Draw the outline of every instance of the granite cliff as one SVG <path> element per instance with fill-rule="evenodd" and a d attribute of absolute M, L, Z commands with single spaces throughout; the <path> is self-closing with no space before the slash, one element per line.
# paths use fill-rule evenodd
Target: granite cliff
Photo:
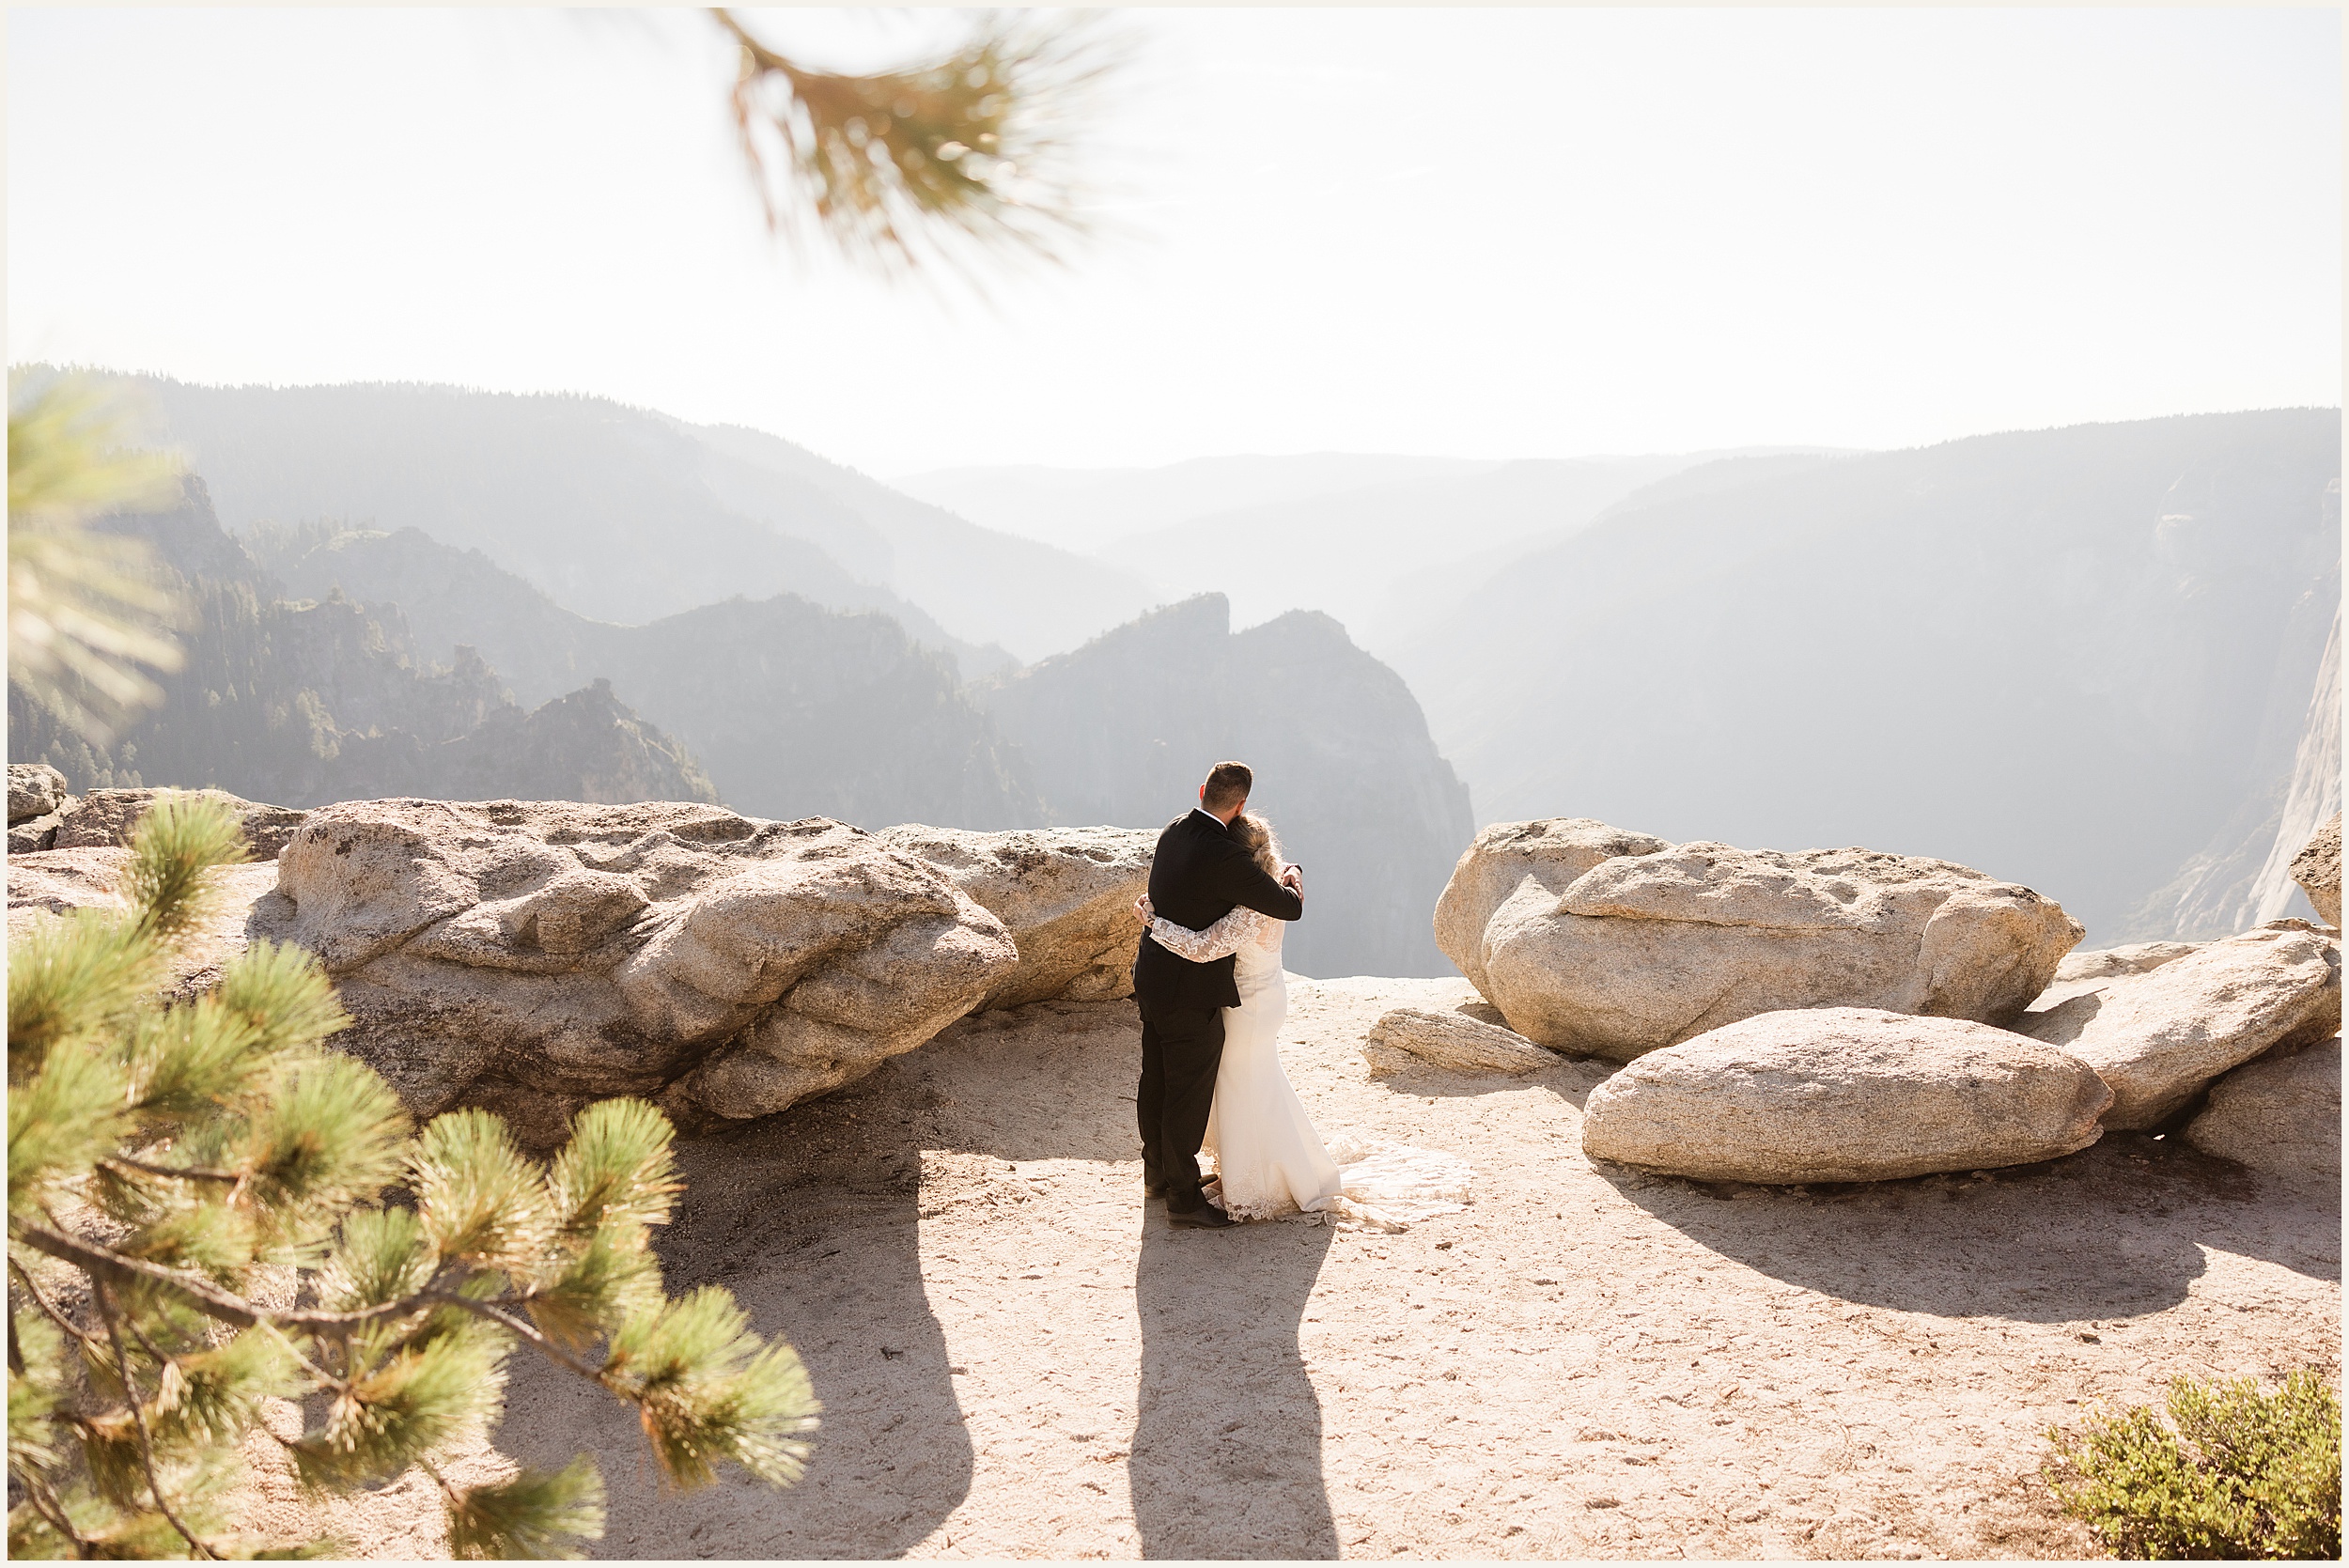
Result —
<path fill-rule="evenodd" d="M 80 790 L 159 784 L 220 787 L 253 800 L 301 807 L 357 797 L 412 794 L 459 800 L 523 796 L 601 801 L 715 799 L 706 774 L 683 748 L 594 682 L 524 708 L 508 699 L 496 672 L 471 648 L 457 648 L 447 667 L 420 662 L 395 606 L 362 606 L 334 593 L 316 602 L 289 600 L 277 582 L 220 528 L 202 479 L 186 479 L 183 505 L 165 513 L 111 518 L 104 526 L 146 539 L 194 607 L 181 670 L 163 677 L 164 702 L 107 745 L 91 742 L 11 683 L 8 700 L 10 761 L 54 765 Z"/>
<path fill-rule="evenodd" d="M 410 619 L 419 645 L 436 654 L 462 646 L 478 649 L 524 704 L 602 678 L 618 699 L 677 737 L 707 766 L 720 800 L 748 814 L 783 820 L 818 815 L 868 825 L 917 820 L 942 827 L 1000 829 L 1043 825 L 1046 813 L 1022 759 L 960 690 L 954 662 L 878 612 L 836 612 L 791 594 L 757 600 L 734 597 L 642 625 L 619 625 L 575 614 L 477 551 L 454 548 L 409 528 L 393 533 L 315 529 L 262 535 L 258 548 L 296 592 L 318 597 L 340 592 Z"/>
<path fill-rule="evenodd" d="M 1161 823 L 1185 809 L 1212 762 L 1233 756 L 1251 762 L 1258 780 L 1252 806 L 1274 822 L 1289 856 L 1306 866 L 1310 915 L 1289 934 L 1285 962 L 1299 973 L 1442 974 L 1450 969 L 1434 943 L 1426 917 L 1472 831 L 1468 792 L 1430 739 L 1419 706 L 1397 675 L 1354 645 L 1332 618 L 1299 611 L 1235 634 L 1223 595 L 1206 595 L 1143 616 L 1073 651 L 973 686 L 972 694 L 1029 758 L 1056 823 Z"/>

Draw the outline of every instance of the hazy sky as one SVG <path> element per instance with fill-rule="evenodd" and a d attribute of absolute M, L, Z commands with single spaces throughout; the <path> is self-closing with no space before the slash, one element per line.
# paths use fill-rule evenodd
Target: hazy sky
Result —
<path fill-rule="evenodd" d="M 879 474 L 984 461 L 1112 466 L 1249 450 L 1554 457 L 1786 442 L 1885 447 L 2015 427 L 2340 399 L 2341 334 L 2340 18 L 2333 10 L 1265 9 L 1118 12 L 1139 60 L 1100 126 L 1092 166 L 1120 233 L 1060 271 L 999 281 L 989 305 L 798 260 L 768 241 L 731 137 L 728 54 L 697 13 L 19 8 L 8 13 L 9 358 L 79 361 L 210 381 L 403 380 L 599 393 L 692 418 L 751 423 Z M 776 41 L 870 62 L 937 19 L 750 12 Z"/>

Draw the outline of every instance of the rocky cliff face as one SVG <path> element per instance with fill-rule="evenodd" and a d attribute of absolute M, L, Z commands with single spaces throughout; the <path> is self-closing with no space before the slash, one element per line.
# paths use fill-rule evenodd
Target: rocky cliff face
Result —
<path fill-rule="evenodd" d="M 340 591 L 414 626 L 418 646 L 436 658 L 459 645 L 477 649 L 527 704 L 596 679 L 608 680 L 610 694 L 691 748 L 729 806 L 776 819 L 817 815 L 871 825 L 914 820 L 948 827 L 996 829 L 1042 825 L 1045 812 L 1020 758 L 961 691 L 954 664 L 879 613 L 833 612 L 797 597 L 727 599 L 640 626 L 622 626 L 576 615 L 475 551 L 455 549 L 411 530 L 278 536 L 267 555 L 295 591 L 316 596 Z"/>
<path fill-rule="evenodd" d="M 186 665 L 163 680 L 165 701 L 109 746 L 97 746 L 10 687 L 9 758 L 55 766 L 77 790 L 159 784 L 221 787 L 246 798 L 299 807 L 354 798 L 409 794 L 459 800 L 518 797 L 606 801 L 712 799 L 708 779 L 681 747 L 615 700 L 608 688 L 591 688 L 526 711 L 506 698 L 498 674 L 468 648 L 447 668 L 419 668 L 396 609 L 362 606 L 335 594 L 317 603 L 292 602 L 218 525 L 201 480 L 188 480 L 185 505 L 168 513 L 112 520 L 109 526 L 146 538 L 188 587 L 198 615 L 185 641 Z"/>
<path fill-rule="evenodd" d="M 2255 751 L 2257 785 L 2201 850 L 2132 910 L 2120 934 L 2134 939 L 2217 937 L 2281 917 L 2319 913 L 2298 891 L 2292 874 L 2293 859 L 2329 815 L 2338 815 L 2341 802 L 2341 584 L 2337 565 L 2293 610 L 2279 688 L 2299 669 L 2315 624 L 2329 602 L 2332 617 L 2312 695 L 2295 716 L 2288 689 L 2269 693 Z"/>
<path fill-rule="evenodd" d="M 1306 866 L 1309 915 L 1289 933 L 1285 962 L 1300 973 L 1447 974 L 1428 924 L 1428 913 L 1471 834 L 1469 794 L 1430 740 L 1418 706 L 1398 675 L 1353 645 L 1339 624 L 1317 613 L 1297 612 L 1235 635 L 1224 597 L 1209 594 L 1155 613 L 1071 652 L 972 688 L 974 696 L 1029 757 L 1057 824 L 1160 824 L 1189 808 L 1209 766 L 1224 756 L 1248 760 L 1258 775 L 1252 807 L 1273 820 L 1289 856 Z"/>

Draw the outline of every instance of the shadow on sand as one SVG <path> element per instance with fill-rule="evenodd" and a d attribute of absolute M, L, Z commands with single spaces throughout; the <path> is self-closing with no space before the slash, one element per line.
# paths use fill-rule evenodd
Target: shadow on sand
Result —
<path fill-rule="evenodd" d="M 1321 1559 L 1339 1555 L 1334 1524 L 1323 1475 L 1321 1407 L 1302 1361 L 1299 1325 L 1333 1236 L 1319 1224 L 1274 1222 L 1218 1234 L 1169 1231 L 1160 1205 L 1152 1203 L 1144 1219 L 1136 1281 L 1143 1346 L 1137 1422 L 1128 1461 L 1129 1488 L 1144 1557 L 1156 1559 Z M 1210 1389 L 1221 1421 L 1202 1415 Z"/>
<path fill-rule="evenodd" d="M 592 1554 L 600 1558 L 891 1558 L 928 1537 L 970 1491 L 973 1448 L 954 1389 L 943 1335 L 924 1291 L 917 1234 L 921 1149 L 935 1145 L 936 1110 L 920 1086 L 887 1069 L 829 1099 L 677 1145 L 688 1194 L 657 1243 L 672 1296 L 708 1282 L 731 1288 L 758 1333 L 786 1338 L 805 1361 L 825 1410 L 805 1478 L 779 1493 L 731 1471 L 706 1491 L 666 1494 L 651 1470 L 632 1412 L 604 1392 L 526 1354 L 515 1357 L 509 1417 L 496 1434 L 499 1447 L 523 1464 L 558 1467 L 584 1448 L 599 1456 L 609 1494 L 609 1531 Z"/>
<path fill-rule="evenodd" d="M 1681 1180 L 1601 1165 L 1595 1168 L 1626 1199 L 1704 1247 L 1772 1277 L 1838 1299 L 1938 1315 L 2048 1323 L 2126 1317 L 2174 1307 L 2206 1268 L 2205 1247 L 2274 1261 L 2316 1278 L 2340 1279 L 2339 1201 L 2279 1202 L 2254 1176 L 2190 1150 L 2133 1135 L 2117 1135 L 2067 1158 L 1979 1174 L 1785 1188 Z"/>
<path fill-rule="evenodd" d="M 1129 1485 L 1146 1557 L 1316 1558 L 1338 1555 L 1323 1473 L 1321 1412 L 1299 1349 L 1299 1325 L 1333 1235 L 1316 1223 L 1269 1223 L 1221 1234 L 1168 1231 L 1161 1205 L 1139 1203 L 1139 1139 L 1131 1120 L 1140 1033 L 1130 1004 L 1065 1008 L 1060 1028 L 1035 1028 L 1051 1003 L 967 1020 L 929 1046 L 821 1101 L 677 1145 L 689 1192 L 657 1242 L 672 1295 L 709 1282 L 732 1289 L 758 1332 L 788 1339 L 806 1362 L 825 1412 L 805 1479 L 780 1493 L 731 1474 L 708 1490 L 681 1496 L 661 1491 L 630 1409 L 571 1374 L 519 1354 L 498 1447 L 523 1464 L 557 1468 L 583 1449 L 599 1456 L 609 1493 L 609 1528 L 597 1558 L 807 1559 L 898 1557 L 932 1535 L 971 1494 L 974 1454 L 941 1329 L 923 1280 L 919 1232 L 925 1152 L 1130 1162 L 1142 1228 L 1136 1290 L 1143 1345 L 1137 1426 L 1129 1450 Z"/>

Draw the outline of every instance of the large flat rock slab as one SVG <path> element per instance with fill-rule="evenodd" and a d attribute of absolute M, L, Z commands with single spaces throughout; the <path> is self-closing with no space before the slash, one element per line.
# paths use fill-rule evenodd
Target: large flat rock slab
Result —
<path fill-rule="evenodd" d="M 1143 927 L 1132 905 L 1145 893 L 1158 833 L 1154 831 L 1106 827 L 979 831 L 905 825 L 883 830 L 876 836 L 939 870 L 959 890 L 1003 923 L 1018 947 L 1019 964 L 980 1002 L 983 1007 L 1016 1006 L 1045 1000 L 1108 1001 L 1130 995 L 1132 968 Z"/>
<path fill-rule="evenodd" d="M 2079 1060 L 2009 1032 L 1967 1020 L 1915 1017 L 1869 1008 L 1780 1011 L 1735 1023 L 1639 1059 L 1595 1089 L 1586 1107 L 1583 1149 L 1593 1158 L 1685 1177 L 1775 1184 L 1872 1181 L 2030 1163 L 2077 1152 L 2097 1141 L 2111 1091 Z"/>
<path fill-rule="evenodd" d="M 821 818 L 775 824 L 693 803 L 455 802 L 401 800 L 346 803 L 315 810 L 278 858 L 288 935 L 320 955 L 356 1024 L 338 1043 L 376 1066 L 419 1114 L 464 1100 L 505 1110 L 530 1141 L 552 1141 L 579 1103 L 617 1094 L 657 1095 L 688 1123 L 762 1116 L 854 1079 L 961 1017 L 1016 970 L 1019 955 L 1007 928 L 934 868 L 861 830 Z"/>

